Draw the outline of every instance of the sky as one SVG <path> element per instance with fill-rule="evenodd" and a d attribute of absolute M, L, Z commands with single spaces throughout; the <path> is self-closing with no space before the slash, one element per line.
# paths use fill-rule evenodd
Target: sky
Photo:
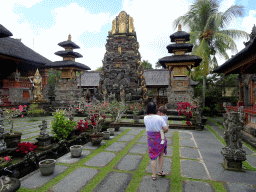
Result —
<path fill-rule="evenodd" d="M 78 62 L 87 65 L 93 70 L 102 66 L 102 62 L 106 50 L 105 46 L 108 33 L 112 27 L 112 22 L 119 13 L 124 10 L 134 19 L 134 25 L 137 36 L 137 40 L 140 45 L 139 51 L 143 60 L 148 60 L 155 68 L 155 63 L 161 58 L 170 55 L 165 47 L 171 43 L 169 36 L 178 30 L 173 27 L 173 21 L 180 16 L 184 15 L 189 9 L 194 0 L 102 0 L 7 0 L 9 1 L 0 0 L 0 23 L 6 28 L 13 33 L 12 38 L 20 39 L 27 46 L 48 59 L 52 61 L 60 61 L 63 59 L 53 53 L 64 49 L 57 44 L 68 39 L 68 35 L 71 34 L 73 42 L 77 44 L 81 48 L 73 50 L 84 56 L 75 60 Z M 229 28 L 243 30 L 250 33 L 254 24 L 256 24 L 256 0 L 222 0 L 220 4 L 220 11 L 224 11 L 233 4 L 245 6 L 244 17 L 236 20 L 231 23 Z M 246 39 L 236 40 L 238 51 L 242 50 L 244 47 L 243 43 Z M 220 58 L 219 65 L 223 64 L 226 61 Z M 184 32 L 187 29 L 183 28 Z M 230 55 L 235 54 L 230 52 Z"/>

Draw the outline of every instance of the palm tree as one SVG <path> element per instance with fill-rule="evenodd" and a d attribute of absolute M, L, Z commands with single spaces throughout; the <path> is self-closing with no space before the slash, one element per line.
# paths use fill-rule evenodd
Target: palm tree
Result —
<path fill-rule="evenodd" d="M 199 76 L 203 76 L 203 107 L 205 107 L 205 80 L 207 75 L 210 71 L 218 66 L 216 55 L 218 55 L 223 58 L 230 59 L 226 50 L 237 51 L 236 44 L 234 40 L 238 38 L 248 38 L 248 34 L 244 31 L 240 30 L 227 29 L 228 25 L 238 17 L 241 17 L 243 14 L 243 6 L 233 5 L 224 12 L 218 12 L 219 4 L 217 0 L 197 0 L 192 5 L 190 9 L 185 15 L 178 18 L 173 22 L 174 27 L 176 27 L 180 24 L 184 25 L 190 29 L 190 43 L 194 44 L 192 54 L 199 56 L 203 59 L 202 64 L 195 69 L 193 75 L 195 78 Z"/>

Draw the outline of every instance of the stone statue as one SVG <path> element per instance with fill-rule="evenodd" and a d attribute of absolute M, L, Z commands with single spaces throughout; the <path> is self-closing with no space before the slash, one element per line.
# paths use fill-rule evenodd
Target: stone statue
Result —
<path fill-rule="evenodd" d="M 226 145 L 222 150 L 221 152 L 224 157 L 224 162 L 226 170 L 227 169 L 241 170 L 242 168 L 242 161 L 246 161 L 246 151 L 242 148 L 241 131 L 243 128 L 243 121 L 241 117 L 244 116 L 238 113 L 240 112 L 233 112 L 233 111 L 227 113 L 227 119 L 225 122 L 226 130 L 224 133 L 224 140 L 226 141 Z M 242 110 L 241 108 L 240 111 Z"/>
<path fill-rule="evenodd" d="M 28 77 L 30 81 L 33 85 L 33 95 L 35 100 L 42 100 L 42 78 L 40 74 L 39 73 L 38 69 L 37 68 L 35 75 L 33 76 Z"/>
<path fill-rule="evenodd" d="M 49 137 L 49 133 L 46 131 L 47 127 L 47 122 L 48 121 L 44 120 L 42 121 L 42 125 L 39 125 L 40 131 L 40 136 L 38 137 L 44 138 Z"/>

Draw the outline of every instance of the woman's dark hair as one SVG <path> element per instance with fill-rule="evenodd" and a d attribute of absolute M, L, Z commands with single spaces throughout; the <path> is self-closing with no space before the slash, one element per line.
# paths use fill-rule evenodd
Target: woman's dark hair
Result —
<path fill-rule="evenodd" d="M 157 114 L 157 108 L 155 103 L 151 102 L 149 102 L 146 109 L 146 113 L 147 115 L 150 114 Z"/>

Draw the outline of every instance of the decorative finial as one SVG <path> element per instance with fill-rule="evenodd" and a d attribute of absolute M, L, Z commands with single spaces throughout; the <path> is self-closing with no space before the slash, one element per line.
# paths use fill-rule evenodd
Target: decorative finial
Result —
<path fill-rule="evenodd" d="M 178 31 L 181 31 L 181 24 L 179 24 L 178 27 Z"/>
<path fill-rule="evenodd" d="M 71 35 L 69 33 L 68 40 L 71 41 Z"/>

